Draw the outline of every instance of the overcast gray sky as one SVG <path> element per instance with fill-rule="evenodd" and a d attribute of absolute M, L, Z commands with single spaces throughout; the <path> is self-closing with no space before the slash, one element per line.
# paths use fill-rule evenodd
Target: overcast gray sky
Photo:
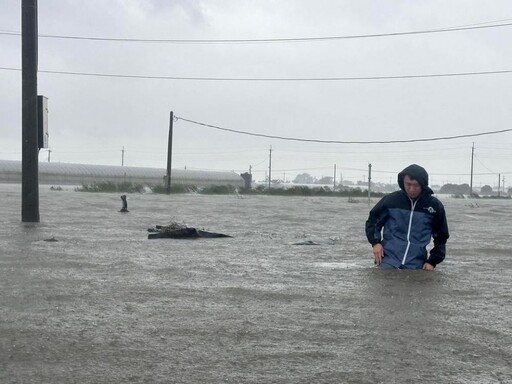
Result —
<path fill-rule="evenodd" d="M 231 129 L 269 135 L 319 140 L 350 141 L 379 141 L 430 138 L 512 129 L 512 73 L 466 76 L 369 80 L 289 81 L 222 81 L 125 78 L 39 73 L 38 93 L 48 97 L 51 162 L 121 165 L 123 145 L 125 149 L 125 165 L 165 168 L 170 110 L 182 118 Z M 423 75 L 512 70 L 512 25 L 452 32 L 297 42 L 188 44 L 39 38 L 39 71 L 45 71 L 167 77 L 234 78 L 332 78 Z M 383 34 L 468 26 L 512 23 L 512 3 L 508 0 L 488 2 L 467 0 L 453 1 L 234 0 L 47 0 L 39 1 L 39 35 L 140 39 L 269 39 Z M 256 137 L 222 131 L 178 120 L 174 125 L 173 168 L 247 171 L 250 165 L 257 180 L 262 180 L 268 167 L 269 149 L 272 145 L 273 177 L 291 179 L 304 171 L 316 176 L 332 176 L 335 163 L 345 179 L 356 181 L 366 177 L 368 163 L 372 163 L 374 181 L 393 182 L 398 171 L 413 162 L 422 165 L 430 172 L 432 184 L 469 182 L 471 147 L 475 142 L 475 185 L 497 184 L 499 172 L 505 176 L 505 185 L 512 185 L 512 132 L 454 140 L 404 144 L 319 144 Z M 21 0 L 0 0 L 0 85 L 0 159 L 21 160 L 21 72 L 9 69 L 21 69 L 21 36 L 6 33 L 21 32 Z M 40 150 L 40 161 L 47 160 L 47 150 Z"/>

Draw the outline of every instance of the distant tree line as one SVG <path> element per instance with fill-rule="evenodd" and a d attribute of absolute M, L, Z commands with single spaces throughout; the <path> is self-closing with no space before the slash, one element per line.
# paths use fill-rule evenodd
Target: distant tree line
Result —
<path fill-rule="evenodd" d="M 445 184 L 439 189 L 438 193 L 443 194 L 470 194 L 470 188 L 469 184 Z"/>

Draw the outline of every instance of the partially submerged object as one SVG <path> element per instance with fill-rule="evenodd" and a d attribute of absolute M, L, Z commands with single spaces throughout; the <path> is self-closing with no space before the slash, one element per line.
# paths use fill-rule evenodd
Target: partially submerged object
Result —
<path fill-rule="evenodd" d="M 231 236 L 219 233 L 210 232 L 202 230 L 199 230 L 193 227 L 188 227 L 184 225 L 174 222 L 166 226 L 157 225 L 153 228 L 148 228 L 148 239 L 168 238 L 175 239 L 186 239 L 209 238 L 222 238 L 231 237 Z"/>
<path fill-rule="evenodd" d="M 305 240 L 307 241 L 298 242 L 291 244 L 294 245 L 322 245 L 319 243 L 315 242 L 311 240 Z"/>
<path fill-rule="evenodd" d="M 118 212 L 130 212 L 128 211 L 127 200 L 126 195 L 121 195 L 121 197 L 120 197 L 122 201 L 122 207 L 120 211 Z"/>

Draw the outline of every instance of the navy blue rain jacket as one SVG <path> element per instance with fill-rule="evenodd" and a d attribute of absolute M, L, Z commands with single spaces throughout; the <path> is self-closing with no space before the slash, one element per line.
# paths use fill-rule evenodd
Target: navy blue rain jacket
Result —
<path fill-rule="evenodd" d="M 366 225 L 366 234 L 369 242 L 373 245 L 381 243 L 384 249 L 383 263 L 399 268 L 421 269 L 426 261 L 434 267 L 444 260 L 446 252 L 446 242 L 449 237 L 449 233 L 444 206 L 438 199 L 432 196 L 433 192 L 428 186 L 428 173 L 420 166 L 413 164 L 398 174 L 398 183 L 401 189 L 383 197 L 370 212 Z M 415 200 L 411 200 L 404 191 L 404 179 L 405 174 L 418 181 L 422 188 L 422 194 Z M 426 248 L 433 237 L 434 245 L 428 256 Z"/>

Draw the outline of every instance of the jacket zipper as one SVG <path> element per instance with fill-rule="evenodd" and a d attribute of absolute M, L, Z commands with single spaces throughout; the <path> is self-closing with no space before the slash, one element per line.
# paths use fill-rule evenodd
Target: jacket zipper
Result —
<path fill-rule="evenodd" d="M 411 211 L 410 215 L 408 228 L 407 235 L 407 245 L 402 262 L 402 265 L 405 265 L 406 258 L 409 250 L 410 244 L 410 235 L 412 224 L 412 220 L 415 206 L 417 202 L 417 200 L 413 202 L 414 201 L 410 199 L 411 203 Z"/>

